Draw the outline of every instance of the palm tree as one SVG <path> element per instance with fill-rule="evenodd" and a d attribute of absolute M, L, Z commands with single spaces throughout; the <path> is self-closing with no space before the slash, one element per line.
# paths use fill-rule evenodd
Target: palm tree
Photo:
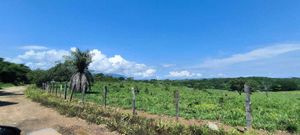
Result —
<path fill-rule="evenodd" d="M 82 92 L 82 97 L 81 101 L 83 102 L 85 93 L 89 88 L 90 90 L 90 83 L 91 85 L 90 76 L 89 78 L 90 72 L 88 71 L 88 67 L 89 65 L 92 61 L 92 57 L 89 51 L 81 51 L 80 49 L 76 48 L 76 50 L 71 52 L 71 56 L 69 57 L 69 61 L 73 64 L 76 70 L 76 72 L 71 76 L 70 83 L 70 87 L 72 91 L 71 93 L 70 100 L 71 102 L 73 95 L 74 91 L 81 92 Z"/>

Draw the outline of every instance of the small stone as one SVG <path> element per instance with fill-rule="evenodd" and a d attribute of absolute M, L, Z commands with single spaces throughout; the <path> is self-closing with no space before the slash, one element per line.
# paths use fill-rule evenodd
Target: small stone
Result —
<path fill-rule="evenodd" d="M 236 128 L 239 132 L 243 133 L 248 129 L 244 127 L 238 127 Z"/>
<path fill-rule="evenodd" d="M 208 126 L 211 130 L 219 131 L 219 129 L 217 125 L 214 123 L 210 122 L 209 121 Z"/>

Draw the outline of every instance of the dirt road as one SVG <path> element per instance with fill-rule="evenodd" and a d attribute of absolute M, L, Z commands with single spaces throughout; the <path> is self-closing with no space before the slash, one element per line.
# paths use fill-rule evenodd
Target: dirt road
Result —
<path fill-rule="evenodd" d="M 97 125 L 88 123 L 82 119 L 76 118 L 69 118 L 61 115 L 54 110 L 40 105 L 40 104 L 33 102 L 26 98 L 23 93 L 26 87 L 9 87 L 11 88 L 0 89 L 0 125 L 6 125 L 18 127 L 22 130 L 22 134 L 26 134 L 40 129 L 48 128 L 52 128 L 61 133 L 62 134 L 73 135 L 71 134 L 80 135 L 107 135 L 116 134 L 118 133 L 111 132 L 103 125 Z"/>

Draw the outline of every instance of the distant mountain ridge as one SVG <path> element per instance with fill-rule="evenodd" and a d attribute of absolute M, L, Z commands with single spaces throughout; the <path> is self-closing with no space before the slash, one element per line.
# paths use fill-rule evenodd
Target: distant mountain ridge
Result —
<path fill-rule="evenodd" d="M 119 74 L 109 73 L 110 74 L 105 74 L 106 76 L 110 76 L 114 78 L 118 78 L 122 77 L 127 78 L 127 76 Z"/>

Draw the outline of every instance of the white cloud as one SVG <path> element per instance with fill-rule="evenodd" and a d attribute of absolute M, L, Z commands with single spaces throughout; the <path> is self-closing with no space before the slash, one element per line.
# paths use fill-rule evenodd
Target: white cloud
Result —
<path fill-rule="evenodd" d="M 44 50 L 48 49 L 48 48 L 44 46 L 34 45 L 27 45 L 29 46 L 24 46 L 20 47 L 20 49 L 27 50 Z"/>
<path fill-rule="evenodd" d="M 226 58 L 214 59 L 207 60 L 203 62 L 200 66 L 202 68 L 217 68 L 225 66 L 243 62 L 258 60 L 275 57 L 276 56 L 291 52 L 300 50 L 300 44 L 278 44 L 280 45 L 276 45 L 263 48 L 256 49 L 249 52 L 237 54 L 235 54 L 231 56 Z"/>
<path fill-rule="evenodd" d="M 70 50 L 71 52 L 75 52 L 77 48 L 75 47 L 71 47 Z"/>
<path fill-rule="evenodd" d="M 62 58 L 67 55 L 69 55 L 69 52 L 64 50 L 59 50 L 52 49 L 48 50 L 29 50 L 25 51 L 25 53 L 21 55 L 19 55 L 15 58 L 8 58 L 7 60 L 18 63 L 22 63 L 28 66 L 33 69 L 37 69 L 38 68 L 43 69 L 47 69 L 54 65 L 55 65 L 56 62 L 61 62 L 65 59 Z"/>
<path fill-rule="evenodd" d="M 112 57 L 108 57 L 100 51 L 96 49 L 92 50 L 91 51 L 91 52 L 93 56 L 92 60 L 93 62 L 91 63 L 89 68 L 92 70 L 99 72 L 108 73 L 114 73 L 126 75 L 128 76 L 139 77 L 145 78 L 154 76 L 156 72 L 156 70 L 147 66 L 144 64 L 140 64 L 135 62 L 129 61 L 125 59 L 121 56 L 120 55 L 116 55 Z"/>
<path fill-rule="evenodd" d="M 186 70 L 181 70 L 183 71 L 173 71 L 169 72 L 169 73 L 168 77 L 177 78 L 198 78 L 202 77 L 202 74 L 198 73 L 192 73 Z"/>
<path fill-rule="evenodd" d="M 91 49 L 92 57 L 92 62 L 88 68 L 96 72 L 121 74 L 132 77 L 141 78 L 145 78 L 152 77 L 155 75 L 156 71 L 155 69 L 149 67 L 144 64 L 140 64 L 132 61 L 129 61 L 125 59 L 121 56 L 120 55 L 116 55 L 112 57 L 108 57 L 100 51 L 96 49 L 92 50 Z M 8 61 L 11 61 L 17 63 L 22 63 L 28 66 L 33 69 L 37 69 L 38 68 L 43 69 L 47 69 L 55 65 L 56 62 L 63 62 L 64 60 L 64 56 L 66 56 L 70 55 L 70 51 L 76 50 L 73 46 L 69 51 L 65 50 L 45 49 L 47 50 L 27 50 L 22 54 L 14 58 L 7 58 Z"/>

